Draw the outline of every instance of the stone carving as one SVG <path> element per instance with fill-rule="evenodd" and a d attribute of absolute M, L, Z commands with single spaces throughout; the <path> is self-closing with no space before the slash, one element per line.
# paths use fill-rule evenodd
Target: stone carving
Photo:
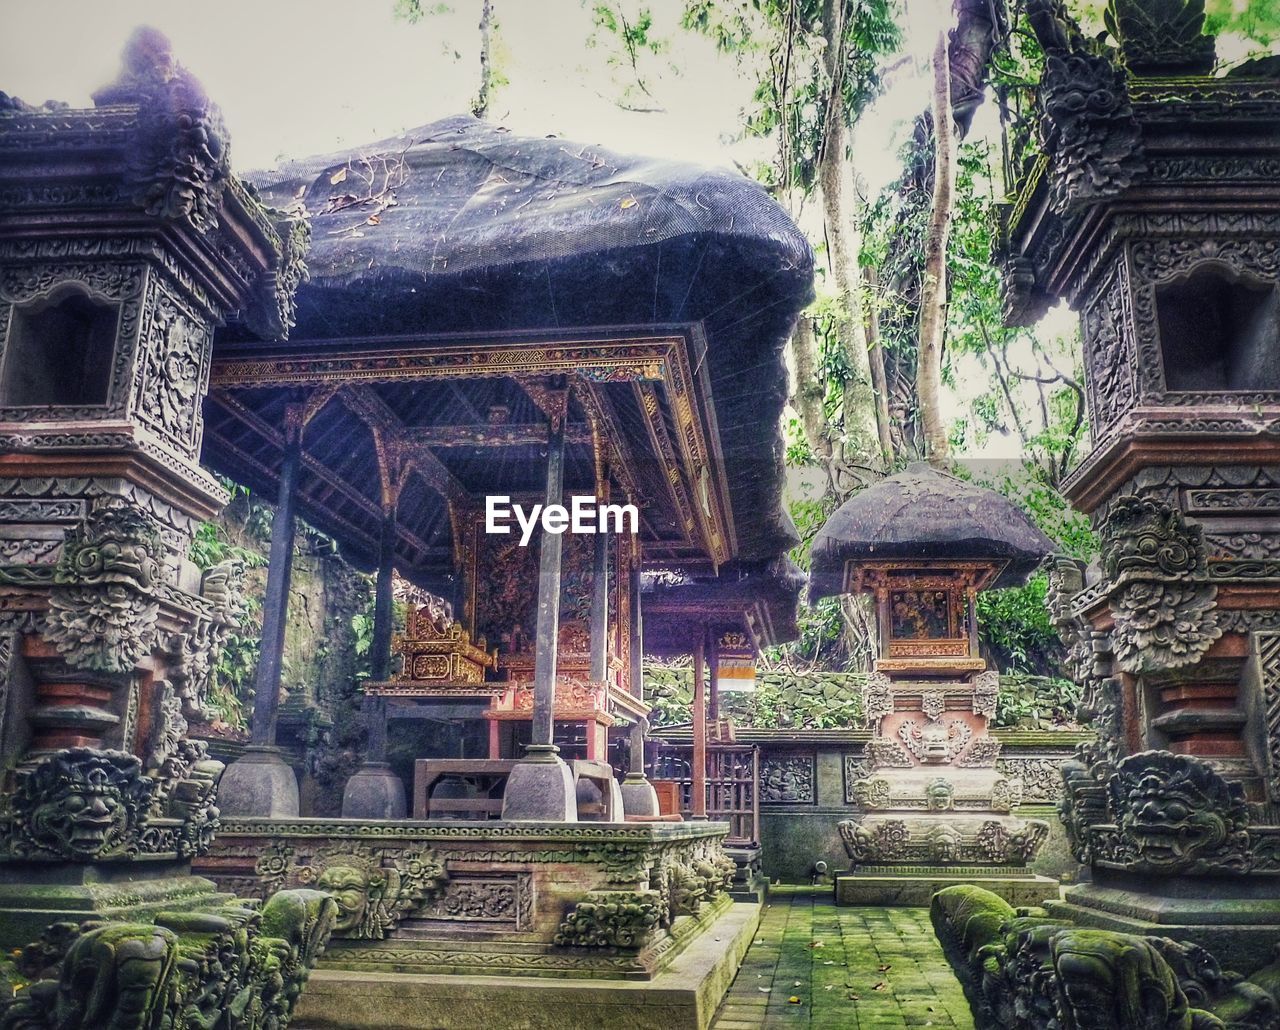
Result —
<path fill-rule="evenodd" d="M 1280 1005 L 1275 992 L 1280 963 L 1272 963 L 1246 980 L 1224 969 L 1201 947 L 1160 937 L 1134 935 L 1098 929 L 1079 929 L 1064 921 L 1050 918 L 1040 909 L 1015 909 L 988 890 L 969 884 L 944 888 L 931 901 L 931 921 L 948 961 L 964 987 L 978 1030 L 1056 1030 L 1060 1027 L 1151 1028 L 1229 1027 L 1252 1030 L 1275 1026 L 1280 1017 Z"/>
<path fill-rule="evenodd" d="M 124 505 L 102 508 L 92 514 L 84 525 L 69 531 L 55 572 L 45 636 L 72 666 L 112 672 L 130 672 L 154 642 L 158 605 L 153 595 L 160 584 L 165 549 L 154 521 L 135 507 Z"/>
<path fill-rule="evenodd" d="M 813 753 L 803 754 L 768 754 L 762 757 L 760 773 L 760 803 L 765 804 L 812 803 L 816 800 L 815 789 L 815 757 Z"/>
<path fill-rule="evenodd" d="M 909 768 L 914 764 L 907 750 L 898 742 L 886 737 L 874 737 L 866 743 L 866 754 L 874 768 Z"/>
<path fill-rule="evenodd" d="M 936 721 L 940 719 L 945 710 L 945 696 L 939 691 L 926 690 L 922 694 L 921 712 L 931 721 Z"/>
<path fill-rule="evenodd" d="M 877 725 L 880 719 L 894 711 L 894 706 L 892 682 L 886 674 L 878 671 L 868 675 L 863 688 L 863 708 L 867 726 L 873 728 Z"/>
<path fill-rule="evenodd" d="M 1028 19 L 1045 54 L 1045 68 L 1037 98 L 1042 141 L 1050 162 L 1050 203 L 1059 216 L 1123 190 L 1146 168 L 1138 125 L 1132 109 L 1123 71 L 1085 39 L 1059 0 L 1032 0 L 1027 7 Z"/>
<path fill-rule="evenodd" d="M 657 891 L 595 891 L 579 902 L 567 914 L 554 938 L 554 944 L 564 947 L 609 948 L 624 950 L 638 950 L 645 945 L 659 924 L 660 904 Z"/>
<path fill-rule="evenodd" d="M 280 257 L 274 269 L 260 279 L 251 304 L 244 317 L 247 324 L 265 339 L 285 339 L 296 322 L 296 290 L 309 276 L 306 260 L 311 238 L 310 221 L 298 214 L 281 212 L 276 227 L 281 243 Z"/>
<path fill-rule="evenodd" d="M 1059 807 L 1059 817 L 1066 830 L 1069 845 L 1075 858 L 1083 864 L 1091 860 L 1089 830 L 1091 826 L 1105 822 L 1107 818 L 1107 794 L 1105 785 L 1084 762 L 1073 760 L 1064 763 L 1060 769 L 1065 789 Z"/>
<path fill-rule="evenodd" d="M 991 806 L 994 811 L 1002 813 L 1009 813 L 1019 807 L 1024 799 L 1024 791 L 1023 782 L 1019 779 L 1002 778 L 996 780 L 993 789 L 991 799 Z"/>
<path fill-rule="evenodd" d="M 925 788 L 925 806 L 927 810 L 933 812 L 951 810 L 954 806 L 955 787 L 950 781 L 942 777 L 938 777 L 929 782 Z"/>
<path fill-rule="evenodd" d="M 447 876 L 443 863 L 429 850 L 396 849 L 344 843 L 320 848 L 299 857 L 290 846 L 275 843 L 259 860 L 255 870 L 270 891 L 281 885 L 314 887 L 328 892 L 338 904 L 333 934 L 340 938 L 380 940 L 431 897 L 442 892 Z"/>
<path fill-rule="evenodd" d="M 986 718 L 991 719 L 995 717 L 1000 683 L 999 673 L 994 670 L 987 670 L 980 673 L 975 677 L 971 705 L 974 714 Z"/>
<path fill-rule="evenodd" d="M 875 778 L 861 778 L 853 782 L 850 789 L 850 800 L 861 808 L 868 809 L 882 808 L 890 803 L 890 785 L 888 780 L 880 777 Z"/>
<path fill-rule="evenodd" d="M 1268 756 L 1270 765 L 1269 776 L 1273 796 L 1280 796 L 1280 632 L 1262 632 L 1255 635 L 1254 644 L 1256 650 L 1258 674 L 1266 719 Z"/>
<path fill-rule="evenodd" d="M 1022 785 L 1021 802 L 1029 804 L 1057 804 L 1063 797 L 1061 766 L 1065 759 L 1049 757 L 1001 757 L 996 764 L 997 770 L 1011 780 L 1019 781 Z"/>
<path fill-rule="evenodd" d="M 185 310 L 171 297 L 161 290 L 151 308 L 149 334 L 136 393 L 137 407 L 141 418 L 163 435 L 172 439 L 188 454 L 194 446 L 197 423 L 196 401 L 203 375 L 203 366 L 209 347 L 209 331 L 200 319 Z"/>
<path fill-rule="evenodd" d="M 1249 863 L 1249 815 L 1241 785 L 1225 780 L 1205 761 L 1158 751 L 1147 751 L 1122 759 L 1106 785 L 1120 840 L 1121 855 L 1135 871 L 1170 874 L 1247 869 Z"/>
<path fill-rule="evenodd" d="M 990 768 L 994 767 L 1002 749 L 1000 741 L 986 736 L 975 739 L 967 751 L 960 755 L 956 760 L 955 764 L 961 767 Z"/>
<path fill-rule="evenodd" d="M 972 730 L 963 720 L 953 719 L 946 722 L 934 721 L 921 725 L 915 719 L 905 719 L 899 727 L 898 734 L 904 746 L 916 759 L 926 764 L 942 764 L 952 761 L 968 743 L 972 735 Z"/>
<path fill-rule="evenodd" d="M 507 923 L 520 929 L 528 919 L 521 919 L 521 907 L 531 903 L 530 888 L 527 876 L 513 878 L 497 878 L 451 879 L 446 882 L 441 893 L 421 908 L 418 914 L 420 918 Z"/>
<path fill-rule="evenodd" d="M 1212 71 L 1217 56 L 1214 37 L 1204 34 L 1205 13 L 1203 0 L 1111 0 L 1105 11 L 1104 18 L 1107 30 L 1119 45 L 1125 66 L 1136 75 L 1204 75 Z"/>
<path fill-rule="evenodd" d="M 1048 834 L 1048 824 L 1040 820 L 1008 820 L 1006 816 L 977 822 L 954 820 L 950 821 L 886 819 L 874 824 L 850 820 L 839 822 L 838 829 L 849 857 L 856 864 L 903 863 L 940 863 L 938 829 L 945 826 L 950 832 L 945 835 L 946 862 L 960 864 L 1003 865 L 1021 868 L 1033 856 Z"/>
<path fill-rule="evenodd" d="M 1141 672 L 1180 667 L 1196 662 L 1222 634 L 1215 615 L 1217 588 L 1211 584 L 1186 584 L 1155 582 L 1130 582 L 1109 600 L 1109 605 L 1115 624 L 1111 635 L 1117 669 L 1127 672 Z"/>
<path fill-rule="evenodd" d="M 1222 635 L 1215 616 L 1217 588 L 1211 584 L 1187 580 L 1205 572 L 1206 560 L 1201 527 L 1188 524 L 1181 513 L 1167 502 L 1127 494 L 1115 500 L 1102 526 L 1102 568 L 1110 586 L 1109 606 L 1115 622 L 1111 637 L 1116 663 L 1121 671 L 1136 672 L 1179 667 L 1195 662 Z"/>
<path fill-rule="evenodd" d="M 199 230 L 209 230 L 217 226 L 217 209 L 230 177 L 229 141 L 219 109 L 209 100 L 201 84 L 177 63 L 168 40 L 154 29 L 137 29 L 126 46 L 122 71 L 116 82 L 93 95 L 97 105 L 131 103 L 139 106 L 129 171 L 135 202 L 149 214 L 173 221 L 186 221 Z"/>
<path fill-rule="evenodd" d="M 1100 532 L 1102 570 L 1110 581 L 1120 581 L 1134 574 L 1150 574 L 1170 578 L 1205 571 L 1205 557 L 1201 526 L 1187 523 L 1182 513 L 1168 503 L 1134 495 L 1126 495 L 1117 499 L 1110 508 Z"/>
<path fill-rule="evenodd" d="M 311 969 L 327 945 L 335 914 L 335 903 L 320 891 L 302 890 L 277 893 L 260 911 L 231 903 L 208 911 L 162 913 L 154 924 L 92 921 L 53 924 L 41 939 L 21 951 L 17 963 L 19 973 L 33 983 L 10 998 L 0 999 L 0 1026 L 7 1030 L 152 1030 L 159 1027 L 216 1027 L 220 1030 L 262 1030 L 286 1027 Z"/>
<path fill-rule="evenodd" d="M 125 752 L 74 748 L 51 754 L 30 769 L 21 770 L 5 816 L 4 852 L 15 858 L 51 858 L 82 862 L 118 858 L 137 853 L 155 787 L 154 780 L 142 774 L 141 760 Z"/>

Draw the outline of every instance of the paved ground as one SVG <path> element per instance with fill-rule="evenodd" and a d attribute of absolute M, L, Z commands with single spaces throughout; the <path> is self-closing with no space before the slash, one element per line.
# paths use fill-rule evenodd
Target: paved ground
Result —
<path fill-rule="evenodd" d="M 825 1030 L 868 1030 L 872 1028 L 933 1027 L 974 1028 L 968 1006 L 932 932 L 926 908 L 835 907 L 829 888 L 773 887 L 770 892 L 761 927 L 712 1026 L 714 1030 L 756 1030 L 763 1027 L 810 1027 Z"/>

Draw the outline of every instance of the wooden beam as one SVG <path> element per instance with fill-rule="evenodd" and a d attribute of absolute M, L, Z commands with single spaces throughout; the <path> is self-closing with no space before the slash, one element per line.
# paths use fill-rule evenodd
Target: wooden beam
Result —
<path fill-rule="evenodd" d="M 425 447 L 440 448 L 465 447 L 505 447 L 527 445 L 545 445 L 547 437 L 545 422 L 527 423 L 412 426 L 402 429 L 404 441 Z M 565 429 L 565 443 L 579 445 L 592 443 L 591 426 L 576 422 Z"/>

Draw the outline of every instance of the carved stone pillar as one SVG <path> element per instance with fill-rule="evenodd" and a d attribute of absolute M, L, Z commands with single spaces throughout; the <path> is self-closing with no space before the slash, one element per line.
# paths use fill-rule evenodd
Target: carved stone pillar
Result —
<path fill-rule="evenodd" d="M 1068 499 L 1092 517 L 1103 545 L 1100 566 L 1088 584 L 1070 564 L 1058 567 L 1051 602 L 1099 740 L 1064 770 L 1068 792 L 1063 814 L 1077 858 L 1091 866 L 1094 882 L 1072 889 L 1061 911 L 1082 923 L 1196 940 L 1241 973 L 1257 967 L 1280 936 L 1280 853 L 1274 804 L 1280 800 L 1280 729 L 1269 715 L 1280 703 L 1280 680 L 1267 643 L 1280 625 L 1280 186 L 1275 160 L 1280 94 L 1260 66 L 1209 79 L 1214 47 L 1193 10 L 1160 40 L 1115 4 L 1114 47 L 1085 40 L 1055 4 L 1039 0 L 1029 13 L 1049 60 L 1038 93 L 1045 152 L 1007 212 L 1005 231 L 1006 307 L 1010 321 L 1027 324 L 1059 297 L 1079 311 L 1094 449 L 1065 485 Z"/>
<path fill-rule="evenodd" d="M 204 720 L 216 650 L 233 617 L 234 568 L 199 570 L 187 558 L 194 530 L 226 502 L 224 489 L 199 464 L 213 331 L 232 315 L 265 339 L 287 336 L 307 238 L 305 223 L 265 209 L 230 172 L 227 135 L 218 110 L 156 32 L 140 29 L 130 41 L 119 79 L 95 95 L 96 109 L 34 108 L 6 95 L 0 101 L 0 430 L 0 899 L 0 947 L 20 947 L 35 938 L 51 920 L 147 916 L 210 901 L 213 883 L 190 875 L 190 858 L 206 850 L 217 822 L 216 787 L 222 768 L 189 733 L 189 720 Z"/>

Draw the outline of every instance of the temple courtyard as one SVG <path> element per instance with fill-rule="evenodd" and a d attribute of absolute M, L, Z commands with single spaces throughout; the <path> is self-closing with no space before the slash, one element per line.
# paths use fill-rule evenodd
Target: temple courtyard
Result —
<path fill-rule="evenodd" d="M 833 1030 L 925 1026 L 971 1028 L 975 1025 L 960 985 L 947 965 L 924 908 L 848 907 L 833 904 L 828 888 L 778 885 L 770 891 L 755 940 L 711 1026 L 717 1030 L 747 1030 L 762 1027 L 809 1027 Z"/>

